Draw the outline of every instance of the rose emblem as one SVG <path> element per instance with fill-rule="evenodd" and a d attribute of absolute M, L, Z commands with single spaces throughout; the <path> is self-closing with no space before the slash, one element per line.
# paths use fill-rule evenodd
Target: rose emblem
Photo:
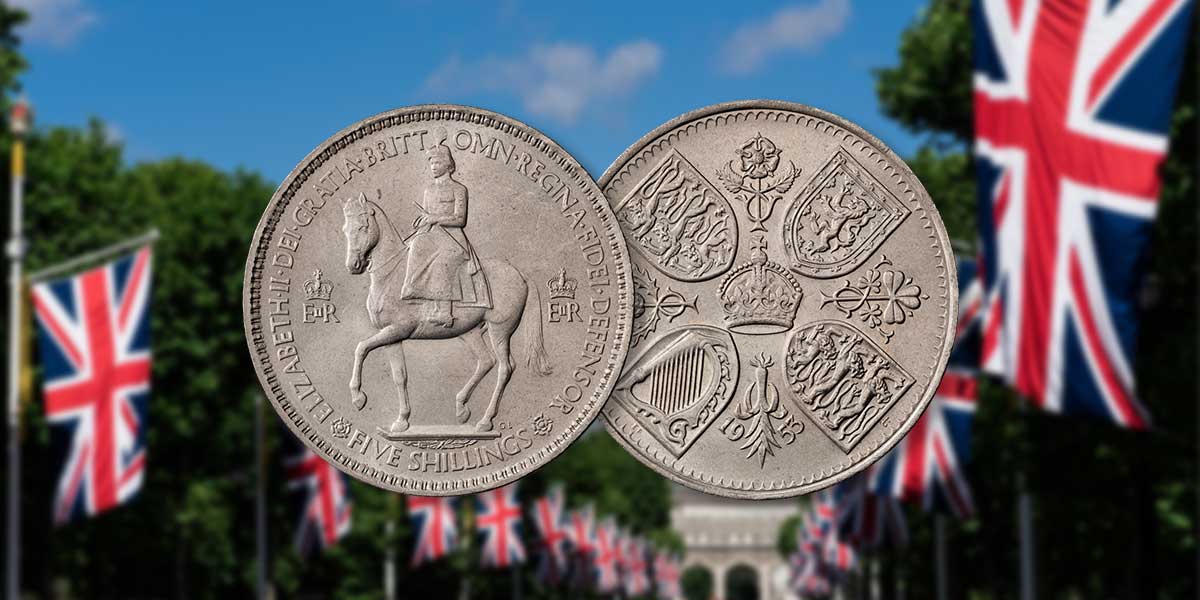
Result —
<path fill-rule="evenodd" d="M 748 217 L 753 224 L 751 231 L 766 231 L 764 223 L 770 216 L 776 203 L 790 190 L 801 170 L 789 162 L 785 169 L 777 174 L 782 152 L 775 143 L 758 133 L 736 149 L 736 158 L 716 172 L 724 187 L 746 206 Z"/>
<path fill-rule="evenodd" d="M 351 424 L 343 418 L 339 417 L 331 423 L 331 432 L 334 437 L 346 439 L 349 435 L 351 430 Z"/>
<path fill-rule="evenodd" d="M 745 176 L 752 179 L 761 179 L 773 175 L 778 166 L 780 159 L 780 151 L 772 141 L 759 135 L 757 135 L 743 144 L 739 150 L 742 166 L 742 170 Z"/>
<path fill-rule="evenodd" d="M 530 425 L 533 432 L 539 436 L 546 436 L 551 432 L 554 422 L 543 414 L 537 414 L 531 421 Z"/>

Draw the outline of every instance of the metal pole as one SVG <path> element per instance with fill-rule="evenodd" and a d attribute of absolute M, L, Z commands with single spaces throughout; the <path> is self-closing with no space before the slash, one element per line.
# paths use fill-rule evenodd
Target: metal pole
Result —
<path fill-rule="evenodd" d="M 6 570 L 7 582 L 6 597 L 10 600 L 19 600 L 20 588 L 21 545 L 20 494 L 20 396 L 21 340 L 22 267 L 24 252 L 23 227 L 24 135 L 28 126 L 27 105 L 24 100 L 18 100 L 13 108 L 10 125 L 14 134 L 11 161 L 11 233 L 7 251 L 10 263 L 10 278 L 8 392 L 8 423 L 9 429 L 7 463 L 7 529 L 8 533 Z"/>
<path fill-rule="evenodd" d="M 1019 534 L 1020 538 L 1020 572 L 1021 582 L 1020 596 L 1021 600 L 1036 600 L 1034 581 L 1035 575 L 1034 569 L 1033 518 L 1033 500 L 1031 494 L 1022 486 L 1018 501 Z"/>
<path fill-rule="evenodd" d="M 395 532 L 398 507 L 398 497 L 395 493 L 389 497 L 389 513 L 388 520 L 385 526 L 387 543 L 385 554 L 384 571 L 384 588 L 385 600 L 396 600 L 397 587 L 396 576 L 396 567 Z"/>
<path fill-rule="evenodd" d="M 257 467 L 256 472 L 256 499 L 255 503 L 256 547 L 257 562 L 256 569 L 256 596 L 258 600 L 267 600 L 269 596 L 268 567 L 268 547 L 266 517 L 266 455 L 262 409 L 263 397 L 258 394 L 254 395 L 255 450 Z"/>
<path fill-rule="evenodd" d="M 1023 465 L 1017 474 L 1018 504 L 1018 509 L 1020 588 L 1019 599 L 1024 600 L 1036 600 L 1035 586 L 1033 526 L 1033 499 L 1028 490 L 1025 468 Z M 1023 417 L 1027 409 L 1027 402 L 1025 398 L 1018 398 L 1018 411 Z"/>
<path fill-rule="evenodd" d="M 942 514 L 936 514 L 934 523 L 935 529 L 935 568 L 936 598 L 939 600 L 948 600 L 946 541 L 946 535 L 945 516 Z"/>

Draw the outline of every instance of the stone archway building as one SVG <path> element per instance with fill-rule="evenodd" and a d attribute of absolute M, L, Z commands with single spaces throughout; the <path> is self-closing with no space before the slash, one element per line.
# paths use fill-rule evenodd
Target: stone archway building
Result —
<path fill-rule="evenodd" d="M 727 575 L 734 566 L 747 565 L 757 572 L 757 587 L 760 600 L 790 600 L 796 597 L 786 589 L 787 566 L 777 549 L 778 532 L 784 521 L 800 511 L 796 500 L 744 501 L 713 496 L 672 484 L 671 526 L 683 536 L 686 552 L 683 570 L 696 566 L 705 567 L 713 576 L 713 600 L 725 600 Z"/>

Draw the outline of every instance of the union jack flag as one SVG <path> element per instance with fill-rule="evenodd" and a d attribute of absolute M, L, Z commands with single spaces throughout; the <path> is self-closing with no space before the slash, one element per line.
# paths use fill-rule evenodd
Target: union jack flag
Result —
<path fill-rule="evenodd" d="M 903 546 L 907 544 L 908 534 L 906 519 L 898 500 L 890 495 L 875 494 L 871 489 L 870 480 L 876 470 L 873 465 L 865 471 L 839 484 L 837 490 L 839 521 L 842 534 L 859 548 L 878 548 L 889 542 L 895 546 Z"/>
<path fill-rule="evenodd" d="M 563 520 L 563 514 L 565 501 L 562 486 L 558 484 L 549 490 L 545 496 L 534 502 L 534 522 L 539 534 L 541 550 L 538 571 L 538 580 L 547 583 L 557 583 L 566 571 L 568 564 L 566 545 L 567 541 L 567 529 Z"/>
<path fill-rule="evenodd" d="M 837 574 L 846 574 L 855 568 L 857 564 L 857 554 L 853 547 L 846 543 L 841 541 L 835 530 L 826 539 L 823 558 L 826 566 L 833 572 Z"/>
<path fill-rule="evenodd" d="M 490 566 L 502 568 L 525 562 L 526 558 L 525 550 L 520 534 L 521 508 L 517 498 L 517 482 L 479 494 L 476 496 L 478 511 L 475 521 L 478 530 L 483 538 L 483 544 L 481 562 L 484 566 Z"/>
<path fill-rule="evenodd" d="M 594 545 L 594 508 L 589 504 L 570 512 L 568 536 L 575 552 L 586 556 L 592 552 Z"/>
<path fill-rule="evenodd" d="M 149 310 L 152 255 L 148 246 L 108 264 L 71 277 L 36 284 L 32 288 L 33 306 L 37 317 L 44 382 L 45 416 L 52 427 L 53 440 L 61 464 L 53 511 L 56 525 L 84 515 L 95 515 L 132 499 L 142 486 L 145 464 L 145 425 L 151 376 L 150 325 Z"/>
<path fill-rule="evenodd" d="M 594 561 L 595 583 L 598 591 L 602 593 L 610 593 L 616 591 L 620 584 L 619 569 L 621 559 L 620 540 L 615 521 L 612 517 L 606 517 L 595 530 Z"/>
<path fill-rule="evenodd" d="M 801 549 L 791 555 L 789 559 L 791 570 L 790 583 L 793 591 L 802 596 L 813 596 L 822 597 L 828 595 L 830 591 L 830 584 L 821 566 L 820 554 Z"/>
<path fill-rule="evenodd" d="M 826 533 L 816 518 L 813 517 L 811 512 L 806 512 L 801 514 L 801 524 L 797 531 L 797 544 L 801 552 L 805 553 L 809 555 L 815 554 L 815 549 L 820 547 L 821 543 Z"/>
<path fill-rule="evenodd" d="M 985 282 L 983 367 L 1003 377 L 1021 394 L 1046 411 L 1097 415 L 1129 428 L 1147 428 L 1150 415 L 1135 396 L 1132 362 L 1136 332 L 1137 292 L 1161 183 L 1157 171 L 1167 151 L 1167 131 L 1190 23 L 1190 0 L 976 0 L 972 6 L 975 53 L 974 97 L 982 270 Z"/>
<path fill-rule="evenodd" d="M 595 515 L 593 506 L 589 504 L 570 512 L 568 519 L 568 538 L 572 547 L 571 557 L 573 562 L 572 576 L 575 581 L 582 585 L 588 583 L 592 574 L 592 564 L 595 540 Z"/>
<path fill-rule="evenodd" d="M 918 503 L 927 510 L 942 510 L 947 508 L 962 519 L 974 514 L 972 495 L 962 471 L 969 458 L 971 430 L 977 398 L 977 361 L 980 332 L 979 308 L 982 291 L 974 261 L 960 260 L 958 264 L 960 295 L 959 324 L 947 369 L 927 410 L 899 444 L 872 468 L 868 477 L 870 491 L 878 495 L 895 497 L 904 501 Z"/>
<path fill-rule="evenodd" d="M 837 521 L 837 502 L 832 489 L 825 489 L 814 494 L 812 506 L 816 526 L 825 534 L 832 530 Z"/>
<path fill-rule="evenodd" d="M 350 531 L 352 506 L 349 497 L 346 476 L 290 434 L 285 432 L 286 438 L 290 439 L 293 452 L 284 460 L 289 489 L 304 491 L 299 500 L 300 518 L 295 541 L 298 553 L 305 556 L 316 550 L 330 547 Z"/>
<path fill-rule="evenodd" d="M 409 514 L 417 534 L 417 542 L 412 559 L 412 566 L 416 566 L 439 559 L 452 551 L 456 543 L 457 535 L 455 519 L 457 497 L 433 497 L 407 496 L 407 502 Z"/>
<path fill-rule="evenodd" d="M 674 600 L 682 597 L 680 565 L 679 558 L 661 551 L 657 556 L 654 563 L 654 574 L 657 587 L 657 597 L 666 600 Z"/>
<path fill-rule="evenodd" d="M 625 549 L 623 553 L 623 579 L 626 593 L 631 596 L 641 595 L 649 590 L 649 584 L 647 572 L 646 548 L 643 540 L 630 535 L 625 538 Z"/>

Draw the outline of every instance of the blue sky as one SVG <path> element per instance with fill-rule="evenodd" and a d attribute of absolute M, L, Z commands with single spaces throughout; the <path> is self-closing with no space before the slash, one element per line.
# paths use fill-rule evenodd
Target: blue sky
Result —
<path fill-rule="evenodd" d="M 506 113 L 551 135 L 597 177 L 618 154 L 647 131 L 682 112 L 720 101 L 765 97 L 808 103 L 852 119 L 906 155 L 921 141 L 880 114 L 870 70 L 895 63 L 900 31 L 915 18 L 925 0 L 804 0 L 782 3 L 758 2 L 457 2 L 298 3 L 255 0 L 236 2 L 99 2 L 91 0 L 12 0 L 32 11 L 23 49 L 32 66 L 22 81 L 41 125 L 80 125 L 93 115 L 105 121 L 133 161 L 179 156 L 204 160 L 225 168 L 246 167 L 278 181 L 321 140 L 356 120 L 400 105 L 443 102 L 470 104 Z"/>

